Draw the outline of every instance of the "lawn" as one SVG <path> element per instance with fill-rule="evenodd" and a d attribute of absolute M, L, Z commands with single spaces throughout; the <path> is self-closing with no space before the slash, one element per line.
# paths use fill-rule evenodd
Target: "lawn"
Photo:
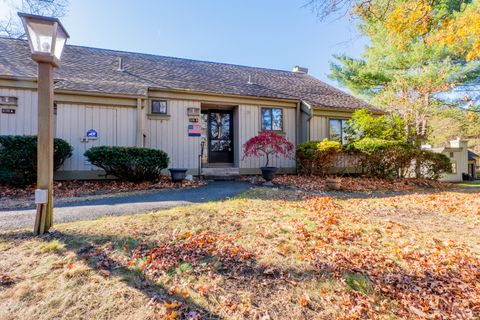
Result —
<path fill-rule="evenodd" d="M 475 319 L 480 317 L 480 194 L 473 190 L 450 189 L 445 191 L 380 193 L 334 193 L 329 196 L 292 189 L 287 190 L 256 188 L 235 199 L 132 216 L 113 217 L 100 220 L 57 225 L 54 233 L 35 239 L 26 230 L 0 234 L 0 319 L 218 319 Z"/>

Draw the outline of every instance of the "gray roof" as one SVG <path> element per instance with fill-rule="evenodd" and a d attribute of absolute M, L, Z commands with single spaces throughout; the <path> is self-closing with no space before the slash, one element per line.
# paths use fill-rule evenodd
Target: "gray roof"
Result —
<path fill-rule="evenodd" d="M 480 158 L 480 156 L 473 152 L 474 151 L 468 150 L 468 160 L 471 161 L 475 160 L 479 158 Z"/>
<path fill-rule="evenodd" d="M 147 95 L 149 88 L 182 90 L 198 92 L 283 99 L 303 100 L 311 105 L 350 110 L 362 108 L 368 108 L 376 111 L 380 110 L 307 74 L 285 71 L 185 59 L 137 53 L 125 52 L 70 45 L 65 48 L 60 68 L 55 71 L 56 88 L 65 90 L 128 95 Z M 0 38 L 0 76 L 23 77 L 36 77 L 36 65 L 31 59 L 27 41 L 14 39 Z M 118 71 L 118 57 L 123 59 L 124 71 Z M 248 83 L 250 78 L 252 83 Z"/>

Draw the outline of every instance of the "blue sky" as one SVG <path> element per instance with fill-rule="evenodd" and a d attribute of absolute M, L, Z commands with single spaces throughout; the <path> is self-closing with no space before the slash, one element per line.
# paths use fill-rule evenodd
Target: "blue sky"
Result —
<path fill-rule="evenodd" d="M 332 55 L 340 53 L 347 53 L 354 56 L 359 56 L 366 42 L 358 36 L 354 23 L 346 18 L 334 21 L 320 22 L 310 10 L 302 7 L 306 0 L 172 0 L 168 1 L 124 0 L 113 1 L 71 0 L 69 14 L 62 19 L 71 36 L 69 43 L 73 44 L 188 58 L 288 70 L 297 65 L 308 67 L 312 75 L 331 83 L 327 76 Z"/>
<path fill-rule="evenodd" d="M 324 21 L 319 21 L 314 13 L 304 6 L 306 0 L 137 0 L 70 0 L 69 13 L 61 19 L 71 36 L 70 44 L 155 54 L 286 70 L 291 70 L 293 66 L 298 65 L 309 68 L 311 74 L 336 86 L 327 76 L 329 72 L 329 62 L 333 60 L 333 54 L 346 53 L 351 56 L 358 57 L 367 43 L 366 39 L 360 37 L 355 27 L 355 22 L 346 17 Z M 20 4 L 22 0 L 0 0 L 0 20 L 10 14 L 17 15 L 9 10 L 9 5 Z"/>

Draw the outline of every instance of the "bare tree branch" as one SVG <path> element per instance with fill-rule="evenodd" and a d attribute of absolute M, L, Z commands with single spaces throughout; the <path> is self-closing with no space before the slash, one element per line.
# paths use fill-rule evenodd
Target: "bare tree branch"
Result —
<path fill-rule="evenodd" d="M 22 0 L 20 5 L 15 4 L 13 1 L 6 2 L 11 11 L 6 19 L 0 20 L 0 36 L 12 38 L 25 38 L 25 33 L 23 27 L 19 18 L 16 16 L 17 12 L 22 12 L 32 14 L 59 18 L 65 16 L 68 10 L 69 0 Z"/>

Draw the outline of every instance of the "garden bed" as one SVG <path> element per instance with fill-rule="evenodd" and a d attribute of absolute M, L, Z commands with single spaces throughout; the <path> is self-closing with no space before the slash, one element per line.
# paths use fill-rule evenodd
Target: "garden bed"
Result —
<path fill-rule="evenodd" d="M 428 189 L 448 189 L 455 186 L 452 184 L 430 179 L 416 179 L 412 178 L 394 179 L 364 178 L 356 177 L 334 177 L 341 181 L 339 190 L 352 192 L 359 191 L 408 191 Z M 326 186 L 326 178 L 322 177 L 312 176 L 284 175 L 275 178 L 273 182 L 273 186 L 287 188 L 295 188 L 310 191 L 330 191 Z M 246 180 L 256 185 L 262 185 L 265 181 L 259 177 L 248 177 Z"/>
<path fill-rule="evenodd" d="M 138 191 L 159 190 L 198 187 L 206 184 L 202 181 L 189 181 L 185 180 L 180 183 L 173 183 L 169 177 L 164 176 L 157 182 L 149 182 L 135 183 L 116 180 L 80 180 L 58 181 L 54 181 L 54 194 L 57 201 L 67 201 L 85 197 L 114 195 L 118 194 Z M 29 187 L 19 188 L 0 185 L 0 197 L 2 200 L 0 204 L 0 208 L 7 208 L 27 206 L 33 204 L 35 185 L 27 186 Z"/>

